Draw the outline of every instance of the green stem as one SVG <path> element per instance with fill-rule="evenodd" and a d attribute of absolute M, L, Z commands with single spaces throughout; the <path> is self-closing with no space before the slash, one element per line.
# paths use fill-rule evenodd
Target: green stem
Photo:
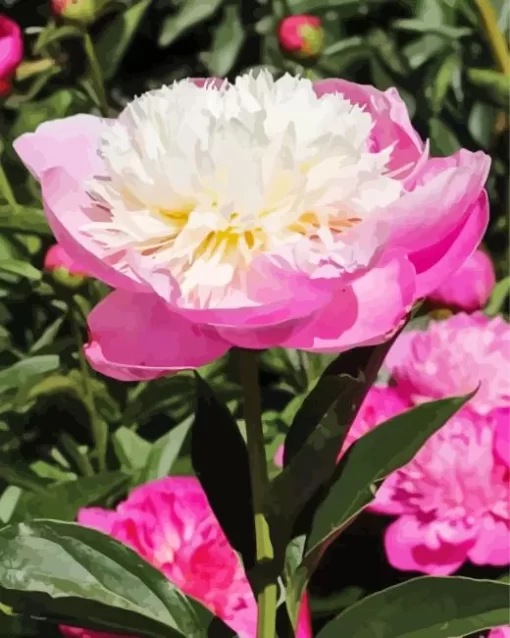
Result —
<path fill-rule="evenodd" d="M 260 390 L 258 376 L 257 353 L 247 350 L 240 350 L 240 373 L 243 390 L 245 420 L 252 491 L 256 546 L 256 556 L 257 564 L 269 562 L 274 559 L 274 554 L 269 527 L 264 510 L 264 501 L 269 483 L 268 473 L 263 434 L 261 413 Z M 257 638 L 275 638 L 275 633 L 277 598 L 277 581 L 266 581 L 257 595 L 258 610 L 257 623 Z"/>
<path fill-rule="evenodd" d="M 493 53 L 494 58 L 499 68 L 503 74 L 510 76 L 510 55 L 507 43 L 505 38 L 499 27 L 497 20 L 497 16 L 490 0 L 475 0 L 485 31 L 489 43 Z"/>
<path fill-rule="evenodd" d="M 91 423 L 92 435 L 94 441 L 97 464 L 100 471 L 106 469 L 107 437 L 107 427 L 96 411 L 89 367 L 83 352 L 83 343 L 77 311 L 71 307 L 70 317 L 73 335 L 77 345 L 80 368 L 84 387 L 85 401 Z"/>
<path fill-rule="evenodd" d="M 19 207 L 9 181 L 0 160 L 0 193 L 8 204 L 16 211 Z"/>
<path fill-rule="evenodd" d="M 89 65 L 90 74 L 91 80 L 98 98 L 101 113 L 104 117 L 108 117 L 109 110 L 104 83 L 103 74 L 98 60 L 95 51 L 94 45 L 89 33 L 86 30 L 83 35 L 83 43 L 85 52 Z"/>

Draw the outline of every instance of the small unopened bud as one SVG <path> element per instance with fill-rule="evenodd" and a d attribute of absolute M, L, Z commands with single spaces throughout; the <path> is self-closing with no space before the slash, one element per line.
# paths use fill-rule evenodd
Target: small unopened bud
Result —
<path fill-rule="evenodd" d="M 44 261 L 44 270 L 51 274 L 55 282 L 65 287 L 73 290 L 81 287 L 88 277 L 86 270 L 79 265 L 59 244 L 54 244 L 47 252 Z"/>
<path fill-rule="evenodd" d="M 56 16 L 62 18 L 67 21 L 85 25 L 93 23 L 99 16 L 105 7 L 105 0 L 51 0 L 51 5 L 52 13 Z"/>
<path fill-rule="evenodd" d="M 314 58 L 318 57 L 322 53 L 324 42 L 324 32 L 321 25 L 321 21 L 318 17 L 309 15 L 297 15 L 284 18 L 280 23 L 278 30 L 278 38 L 280 46 L 286 53 L 301 59 Z"/>
<path fill-rule="evenodd" d="M 0 14 L 0 97 L 8 95 L 11 90 L 11 80 L 16 70 L 23 58 L 23 40 L 21 30 L 17 23 L 5 16 Z"/>

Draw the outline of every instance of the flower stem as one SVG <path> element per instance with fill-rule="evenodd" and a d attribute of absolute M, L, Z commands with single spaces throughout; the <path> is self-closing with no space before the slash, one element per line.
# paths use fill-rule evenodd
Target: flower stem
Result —
<path fill-rule="evenodd" d="M 256 352 L 247 350 L 240 350 L 240 369 L 244 400 L 244 409 L 252 491 L 256 545 L 256 556 L 257 564 L 269 562 L 274 559 L 274 554 L 269 527 L 264 510 L 264 501 L 269 482 L 262 427 L 260 392 L 258 376 L 257 356 Z M 257 638 L 275 638 L 275 633 L 277 598 L 277 582 L 270 581 L 265 583 L 257 595 L 258 610 L 257 625 Z"/>
<path fill-rule="evenodd" d="M 80 368 L 83 384 L 86 405 L 90 420 L 95 448 L 95 454 L 99 471 L 106 469 L 106 459 L 108 435 L 107 426 L 99 416 L 96 410 L 91 381 L 89 368 L 83 352 L 83 342 L 79 325 L 78 312 L 71 306 L 70 317 L 73 335 L 77 345 Z"/>
<path fill-rule="evenodd" d="M 98 99 L 101 113 L 104 117 L 108 117 L 109 110 L 104 83 L 103 74 L 97 57 L 92 39 L 87 31 L 84 31 L 83 36 L 83 44 L 86 56 L 88 61 L 91 81 Z"/>
<path fill-rule="evenodd" d="M 494 58 L 497 63 L 500 70 L 506 75 L 510 76 L 510 54 L 506 40 L 498 25 L 496 14 L 490 0 L 475 0 L 486 34 L 489 43 L 493 53 Z"/>

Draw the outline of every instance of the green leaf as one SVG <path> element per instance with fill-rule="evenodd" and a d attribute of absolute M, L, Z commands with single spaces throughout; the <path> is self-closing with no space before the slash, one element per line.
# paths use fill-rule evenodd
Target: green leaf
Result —
<path fill-rule="evenodd" d="M 433 34 L 452 40 L 458 39 L 472 35 L 473 31 L 471 28 L 465 27 L 457 27 L 441 24 L 431 24 L 428 22 L 416 19 L 402 19 L 394 21 L 392 26 L 396 29 L 410 32 L 426 34 Z"/>
<path fill-rule="evenodd" d="M 508 276 L 496 283 L 492 292 L 490 300 L 484 310 L 485 314 L 491 317 L 498 315 L 504 307 L 505 302 L 510 294 L 510 276 Z"/>
<path fill-rule="evenodd" d="M 52 345 L 56 338 L 65 319 L 65 316 L 61 316 L 56 319 L 52 324 L 50 324 L 40 337 L 37 339 L 30 349 L 30 353 L 34 354 L 45 348 Z"/>
<path fill-rule="evenodd" d="M 212 508 L 232 546 L 242 555 L 246 570 L 250 569 L 254 563 L 255 549 L 249 464 L 246 446 L 237 424 L 225 405 L 221 402 L 207 382 L 196 373 L 197 395 L 197 403 L 194 422 L 192 427 L 191 454 L 193 468 L 207 496 Z"/>
<path fill-rule="evenodd" d="M 0 230 L 19 233 L 31 233 L 43 236 L 51 236 L 52 234 L 46 221 L 44 214 L 41 209 L 19 206 L 17 212 L 10 206 L 1 205 L 0 208 Z"/>
<path fill-rule="evenodd" d="M 409 462 L 429 438 L 449 420 L 475 393 L 466 396 L 439 400 L 422 404 L 381 424 L 358 440 L 350 449 L 337 470 L 337 478 L 330 487 L 326 497 L 316 511 L 311 529 L 307 539 L 307 554 L 335 537 L 353 518 L 362 509 L 373 500 L 372 485 Z"/>
<path fill-rule="evenodd" d="M 25 261 L 10 259 L 5 260 L 0 260 L 0 271 L 11 273 L 29 279 L 33 281 L 37 281 L 41 279 L 42 275 L 41 271 L 40 271 L 29 263 Z"/>
<path fill-rule="evenodd" d="M 212 17 L 222 4 L 222 0 L 209 0 L 206 2 L 203 0 L 186 0 L 180 7 L 177 13 L 168 16 L 164 19 L 158 42 L 161 47 L 167 47 L 188 30 L 197 24 L 206 20 Z"/>
<path fill-rule="evenodd" d="M 116 454 L 122 465 L 129 469 L 142 469 L 146 464 L 151 448 L 151 444 L 136 433 L 125 426 L 122 426 L 115 431 L 112 437 L 112 441 Z"/>
<path fill-rule="evenodd" d="M 432 117 L 429 122 L 429 131 L 432 155 L 447 156 L 451 155 L 457 151 L 461 146 L 460 142 L 453 131 L 438 117 Z"/>
<path fill-rule="evenodd" d="M 140 0 L 118 15 L 113 20 L 105 30 L 100 35 L 95 46 L 95 52 L 105 80 L 109 80 L 114 77 L 123 58 L 129 47 L 138 27 L 151 3 L 151 0 Z"/>
<path fill-rule="evenodd" d="M 18 362 L 7 368 L 0 371 L 0 393 L 8 389 L 14 388 L 18 388 L 22 385 L 33 381 L 39 376 L 52 371 L 58 368 L 60 361 L 58 355 L 42 355 L 38 356 L 30 357 Z"/>
<path fill-rule="evenodd" d="M 206 632 L 199 622 L 196 610 L 198 606 L 178 590 L 164 575 L 147 563 L 128 547 L 101 533 L 78 525 L 53 521 L 42 520 L 6 526 L 0 532 L 0 599 L 16 612 L 27 616 L 43 618 L 55 623 L 153 638 L 205 638 Z"/>
<path fill-rule="evenodd" d="M 88 476 L 73 480 L 51 485 L 43 494 L 23 494 L 18 503 L 12 518 L 13 523 L 36 518 L 52 518 L 71 521 L 75 519 L 80 508 L 95 504 L 103 504 L 108 497 L 122 493 L 128 485 L 129 476 L 121 472 L 104 472 L 93 476 Z"/>
<path fill-rule="evenodd" d="M 234 65 L 245 39 L 245 34 L 240 15 L 240 6 L 236 5 L 230 5 L 225 7 L 222 21 L 214 32 L 213 43 L 210 51 L 201 53 L 199 57 L 213 76 L 222 77 L 228 74 Z"/>
<path fill-rule="evenodd" d="M 462 577 L 434 577 L 417 578 L 366 597 L 343 612 L 325 626 L 319 633 L 317 638 L 337 638 L 341 636 L 352 636 L 356 638 L 419 638 L 450 638 L 454 636 L 463 636 L 508 623 L 508 604 L 510 593 L 510 587 L 503 583 L 486 580 L 478 580 Z"/>
<path fill-rule="evenodd" d="M 0 453 L 0 478 L 7 483 L 39 494 L 45 494 L 48 482 L 39 477 L 20 459 L 11 458 L 8 454 Z"/>
<path fill-rule="evenodd" d="M 151 448 L 144 466 L 138 478 L 138 483 L 144 483 L 164 477 L 170 474 L 172 467 L 178 456 L 186 437 L 190 430 L 194 418 L 190 417 L 155 442 Z"/>
<path fill-rule="evenodd" d="M 434 114 L 438 114 L 441 110 L 443 103 L 448 91 L 454 82 L 455 74 L 459 71 L 460 63 L 459 57 L 455 54 L 447 57 L 440 63 L 439 68 L 435 71 L 433 79 L 425 93 L 429 100 L 431 110 Z"/>
<path fill-rule="evenodd" d="M 502 73 L 491 69 L 483 69 L 471 68 L 467 70 L 468 78 L 472 86 L 480 92 L 480 96 L 484 98 L 488 101 L 508 109 L 510 104 L 510 83 L 509 78 Z"/>

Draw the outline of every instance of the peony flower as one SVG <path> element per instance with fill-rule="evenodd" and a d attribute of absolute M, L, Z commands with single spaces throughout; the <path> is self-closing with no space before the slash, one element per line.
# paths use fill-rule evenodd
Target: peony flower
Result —
<path fill-rule="evenodd" d="M 494 440 L 494 452 L 501 462 L 505 464 L 510 468 L 510 412 L 507 410 L 499 410 L 492 413 L 496 421 L 496 428 Z"/>
<path fill-rule="evenodd" d="M 410 330 L 400 335 L 385 361 L 400 393 L 415 403 L 447 397 L 462 395 L 474 391 L 480 383 L 480 388 L 469 404 L 472 410 L 486 416 L 494 408 L 510 407 L 510 325 L 500 317 L 490 319 L 480 312 L 471 315 L 459 314 L 438 322 L 431 322 L 426 330 Z"/>
<path fill-rule="evenodd" d="M 324 40 L 324 32 L 322 27 L 320 18 L 310 15 L 301 14 L 286 17 L 280 22 L 278 30 L 278 41 L 283 51 L 290 53 L 300 58 L 312 58 L 318 56 L 322 51 Z"/>
<path fill-rule="evenodd" d="M 88 527 L 104 532 L 130 547 L 164 574 L 186 594 L 196 599 L 226 623 L 242 638 L 256 638 L 257 607 L 249 583 L 237 555 L 231 547 L 210 507 L 205 494 L 196 478 L 174 476 L 157 480 L 134 489 L 126 500 L 112 512 L 99 508 L 85 508 L 79 511 L 78 522 Z M 298 638 L 311 638 L 311 623 L 307 600 L 302 602 L 300 613 Z M 107 634 L 73 628 L 65 627 L 61 629 L 65 636 L 83 638 L 115 638 Z"/>
<path fill-rule="evenodd" d="M 510 626 L 504 626 L 502 627 L 496 628 L 491 630 L 488 635 L 488 638 L 510 638 Z"/>
<path fill-rule="evenodd" d="M 257 349 L 278 346 L 318 352 L 339 352 L 385 340 L 394 333 L 418 297 L 426 296 L 462 265 L 478 245 L 488 222 L 488 207 L 484 185 L 491 160 L 483 153 L 463 150 L 448 158 L 428 158 L 427 147 L 412 128 L 405 106 L 395 90 L 382 91 L 340 80 L 311 81 L 286 75 L 277 80 L 264 72 L 239 76 L 233 84 L 216 80 L 180 81 L 136 98 L 114 121 L 83 114 L 47 123 L 15 140 L 15 150 L 41 184 L 46 216 L 60 244 L 93 276 L 117 288 L 91 312 L 87 357 L 94 368 L 118 379 L 147 379 L 206 364 L 235 346 Z"/>
<path fill-rule="evenodd" d="M 429 295 L 430 300 L 440 305 L 467 312 L 471 312 L 481 309 L 488 301 L 496 281 L 494 267 L 490 257 L 481 250 L 477 250 L 454 274 Z"/>
<path fill-rule="evenodd" d="M 387 478 L 382 484 L 370 506 L 372 511 L 399 517 L 386 530 L 384 541 L 387 558 L 392 566 L 403 571 L 416 571 L 433 575 L 447 575 L 453 573 L 468 560 L 478 565 L 504 566 L 510 563 L 510 476 L 508 468 L 493 452 L 495 425 L 493 416 L 482 416 L 465 408 L 430 438 L 410 463 Z M 353 425 L 344 451 L 356 440 L 378 424 L 406 410 L 405 403 L 395 389 L 375 387 L 369 393 L 363 407 Z"/>
<path fill-rule="evenodd" d="M 11 79 L 23 58 L 23 41 L 21 29 L 17 24 L 6 16 L 0 14 L 0 96 L 5 96 L 11 91 Z"/>

